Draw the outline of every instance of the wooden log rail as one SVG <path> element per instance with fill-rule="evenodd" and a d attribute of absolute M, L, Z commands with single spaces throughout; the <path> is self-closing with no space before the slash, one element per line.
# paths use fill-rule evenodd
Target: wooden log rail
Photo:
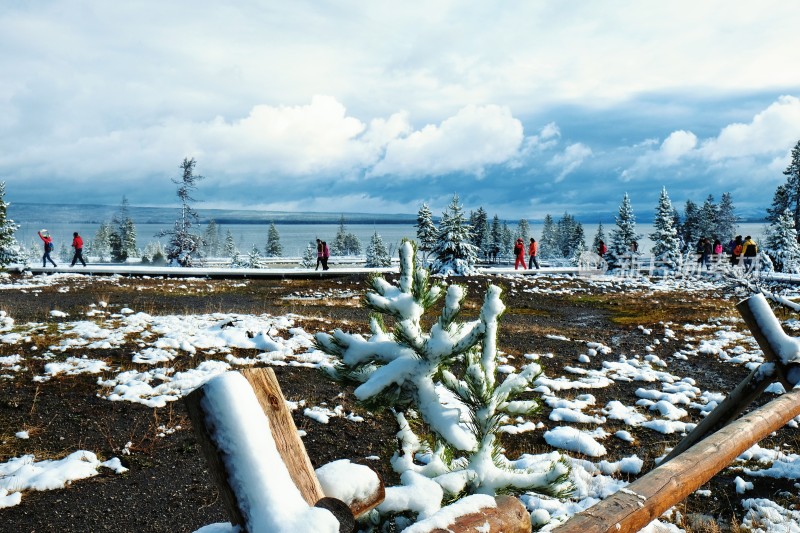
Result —
<path fill-rule="evenodd" d="M 795 388 L 800 354 L 786 353 L 793 349 L 793 340 L 786 336 L 772 312 L 764 309 L 766 302 L 760 294 L 742 302 L 737 306 L 763 351 L 768 362 L 763 365 L 775 365 L 777 373 L 769 367 L 755 370 L 731 395 L 737 401 L 724 402 L 707 416 L 713 421 L 701 427 L 682 453 L 667 458 L 661 465 L 608 498 L 571 518 L 552 532 L 557 533 L 631 532 L 640 530 L 696 490 L 753 445 L 800 414 L 800 388 Z M 790 391 L 709 435 L 709 429 L 718 427 L 740 412 L 770 383 L 779 379 Z M 721 414 L 713 415 L 721 407 Z"/>

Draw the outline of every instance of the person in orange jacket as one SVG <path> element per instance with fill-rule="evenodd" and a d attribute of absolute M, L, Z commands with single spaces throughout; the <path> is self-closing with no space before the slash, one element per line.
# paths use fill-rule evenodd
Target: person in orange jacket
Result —
<path fill-rule="evenodd" d="M 531 237 L 530 240 L 528 254 L 529 252 L 529 261 L 528 268 L 532 269 L 535 265 L 536 269 L 540 269 L 537 258 L 538 250 L 538 244 L 535 239 L 536 238 Z"/>
<path fill-rule="evenodd" d="M 524 270 L 526 268 L 524 259 L 525 249 L 524 244 L 522 238 L 518 238 L 514 247 L 515 261 L 515 271 L 521 265 Z"/>

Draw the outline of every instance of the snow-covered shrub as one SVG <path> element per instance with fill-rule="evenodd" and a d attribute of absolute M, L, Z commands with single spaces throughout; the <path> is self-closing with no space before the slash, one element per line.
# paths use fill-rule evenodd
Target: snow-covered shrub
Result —
<path fill-rule="evenodd" d="M 533 468 L 516 468 L 502 453 L 497 440 L 498 426 L 509 417 L 529 416 L 539 408 L 536 401 L 515 399 L 541 372 L 534 362 L 498 384 L 496 339 L 499 319 L 505 309 L 498 286 L 489 285 L 478 319 L 470 322 L 457 321 L 466 292 L 460 285 L 431 284 L 428 272 L 417 263 L 414 242 L 404 240 L 400 247 L 400 277 L 394 285 L 379 276 L 371 278 L 372 290 L 365 295 L 366 305 L 375 312 L 370 321 L 372 335 L 368 338 L 336 329 L 333 334 L 317 333 L 316 340 L 318 348 L 339 358 L 338 364 L 327 369 L 335 379 L 357 383 L 355 394 L 360 403 L 373 407 L 392 407 L 397 410 L 404 443 L 391 462 L 399 473 L 414 471 L 435 480 L 450 498 L 467 494 L 534 491 L 555 495 L 565 494 L 571 488 L 566 481 L 570 468 L 557 454 Z M 443 296 L 445 301 L 438 319 L 426 333 L 422 328 L 423 315 Z M 406 422 L 414 412 L 421 416 L 421 439 Z M 394 329 L 387 329 L 382 316 L 393 317 Z M 421 451 L 426 457 L 424 464 L 417 460 Z"/>

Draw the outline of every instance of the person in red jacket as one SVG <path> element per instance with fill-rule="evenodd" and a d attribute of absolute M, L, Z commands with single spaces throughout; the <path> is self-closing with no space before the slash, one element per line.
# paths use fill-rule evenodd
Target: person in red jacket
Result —
<path fill-rule="evenodd" d="M 538 262 L 537 258 L 538 250 L 538 244 L 535 240 L 535 238 L 531 237 L 530 240 L 528 254 L 529 252 L 529 260 L 528 269 L 532 269 L 535 266 L 537 270 L 540 268 Z"/>
<path fill-rule="evenodd" d="M 70 267 L 75 266 L 76 262 L 79 260 L 85 268 L 86 264 L 82 255 L 83 241 L 77 232 L 73 232 L 73 238 L 72 247 L 75 249 L 74 254 Z"/>
<path fill-rule="evenodd" d="M 57 265 L 50 256 L 50 253 L 54 248 L 53 240 L 46 229 L 44 229 L 38 232 L 39 237 L 41 238 L 44 244 L 44 254 L 42 258 L 43 268 L 46 266 L 46 262 L 49 260 L 53 267 L 57 267 Z"/>
<path fill-rule="evenodd" d="M 515 271 L 521 265 L 523 269 L 526 269 L 525 258 L 524 260 L 525 249 L 524 244 L 522 238 L 518 238 L 514 247 L 514 253 L 516 258 L 515 263 Z"/>

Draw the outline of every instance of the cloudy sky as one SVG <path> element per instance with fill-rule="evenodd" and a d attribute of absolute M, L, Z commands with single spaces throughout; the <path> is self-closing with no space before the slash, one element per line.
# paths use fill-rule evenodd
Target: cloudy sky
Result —
<path fill-rule="evenodd" d="M 481 206 L 508 219 L 569 213 L 612 221 L 624 193 L 628 192 L 638 217 L 651 217 L 662 185 L 677 205 L 730 191 L 741 215 L 759 214 L 769 204 L 800 135 L 800 9 L 791 1 L 533 1 L 244 0 L 232 3 L 207 0 L 3 0 L 0 9 L 0 178 L 5 181 L 7 202 L 119 204 L 124 194 L 133 205 L 175 205 L 175 179 L 183 157 L 194 157 L 203 180 L 196 191 L 197 207 L 343 212 L 415 213 L 423 201 L 439 213 L 457 192 L 467 210 Z"/>

